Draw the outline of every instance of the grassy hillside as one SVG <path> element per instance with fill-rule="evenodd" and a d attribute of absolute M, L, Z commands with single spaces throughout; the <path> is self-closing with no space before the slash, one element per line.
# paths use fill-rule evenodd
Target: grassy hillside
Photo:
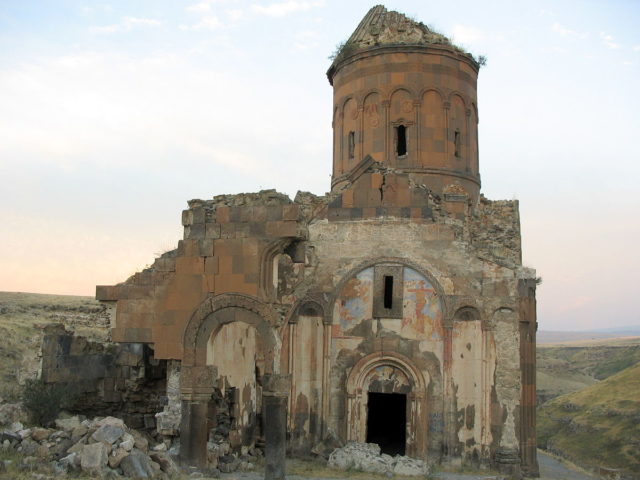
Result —
<path fill-rule="evenodd" d="M 606 378 L 640 362 L 640 338 L 635 338 L 603 340 L 570 345 L 538 345 L 537 352 L 537 390 L 539 403 L 558 396 L 577 391 L 595 384 L 599 381 Z"/>
<path fill-rule="evenodd" d="M 52 323 L 62 323 L 82 335 L 92 339 L 106 339 L 108 332 L 108 320 L 104 306 L 91 297 L 69 296 L 6 292 L 0 292 L 0 365 L 0 396 L 7 400 L 14 400 L 20 386 L 26 378 L 34 376 L 39 368 L 39 357 L 43 326 Z"/>
<path fill-rule="evenodd" d="M 634 474 L 640 474 L 640 363 L 639 363 L 583 390 L 558 397 L 541 406 L 538 411 L 538 445 L 566 457 L 579 464 L 592 467 L 602 466 L 610 468 L 620 468 Z"/>

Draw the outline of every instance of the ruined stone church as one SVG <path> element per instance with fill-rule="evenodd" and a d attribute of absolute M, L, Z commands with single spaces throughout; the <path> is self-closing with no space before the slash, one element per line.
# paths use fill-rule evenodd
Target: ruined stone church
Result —
<path fill-rule="evenodd" d="M 518 201 L 490 201 L 480 194 L 477 91 L 478 61 L 444 37 L 401 14 L 376 6 L 370 10 L 337 54 L 326 75 L 333 88 L 333 164 L 331 191 L 323 197 L 300 191 L 294 200 L 272 190 L 190 201 L 182 216 L 185 237 L 148 267 L 117 286 L 97 286 L 97 298 L 113 306 L 112 337 L 116 343 L 146 345 L 155 360 L 166 366 L 166 406 L 156 414 L 158 430 L 180 436 L 182 461 L 200 466 L 207 463 L 207 440 L 224 403 L 231 421 L 225 432 L 233 449 L 262 442 L 293 454 L 306 454 L 322 442 L 375 442 L 386 452 L 404 454 L 434 463 L 489 465 L 511 472 L 537 473 L 535 430 L 535 338 L 536 332 L 535 271 L 522 266 Z"/>

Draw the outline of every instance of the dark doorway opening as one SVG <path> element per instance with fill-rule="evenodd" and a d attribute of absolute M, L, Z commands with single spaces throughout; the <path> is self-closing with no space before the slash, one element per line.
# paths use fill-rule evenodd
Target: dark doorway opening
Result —
<path fill-rule="evenodd" d="M 380 393 L 368 392 L 368 399 L 367 426 L 367 443 L 377 443 L 381 448 L 382 452 L 391 455 L 404 455 L 406 442 L 406 395 L 394 393 Z"/>

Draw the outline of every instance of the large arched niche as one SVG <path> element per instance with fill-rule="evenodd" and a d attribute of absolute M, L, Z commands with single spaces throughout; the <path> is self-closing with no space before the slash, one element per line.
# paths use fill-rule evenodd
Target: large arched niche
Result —
<path fill-rule="evenodd" d="M 384 257 L 364 263 L 350 271 L 338 282 L 333 299 L 333 311 L 332 320 L 334 336 L 346 337 L 365 336 L 366 323 L 372 319 L 380 319 L 382 327 L 394 330 L 400 337 L 423 342 L 440 342 L 444 336 L 444 328 L 448 311 L 446 297 L 440 284 L 427 270 L 416 264 L 405 259 Z M 380 278 L 384 273 L 377 274 L 376 270 L 402 273 L 399 282 L 401 290 L 397 296 L 403 307 L 387 317 L 376 308 L 376 303 L 380 302 L 381 289 L 380 280 L 376 281 L 376 275 Z"/>
<path fill-rule="evenodd" d="M 427 452 L 427 430 L 428 424 L 427 387 L 430 381 L 414 364 L 410 359 L 396 352 L 375 352 L 360 359 L 351 370 L 347 378 L 346 386 L 347 394 L 346 416 L 347 424 L 347 440 L 362 442 L 367 440 L 368 405 L 369 393 L 375 393 L 402 394 L 406 395 L 406 455 L 425 459 Z M 381 423 L 386 420 L 380 419 Z"/>
<path fill-rule="evenodd" d="M 183 463 L 204 467 L 207 463 L 207 439 L 209 426 L 208 415 L 211 398 L 218 373 L 214 351 L 212 365 L 207 364 L 207 355 L 211 341 L 226 325 L 241 322 L 255 330 L 255 351 L 264 352 L 263 399 L 272 394 L 277 390 L 283 390 L 284 398 L 281 402 L 277 396 L 269 397 L 270 404 L 286 405 L 287 383 L 279 373 L 280 342 L 275 330 L 278 324 L 278 315 L 272 307 L 253 297 L 240 294 L 224 294 L 206 298 L 194 312 L 185 328 L 183 336 L 183 356 L 180 380 L 182 396 L 182 416 L 180 432 L 180 458 Z M 282 409 L 271 406 L 271 411 L 276 413 L 265 419 L 264 427 L 267 436 L 281 425 L 274 426 L 282 416 Z M 242 439 L 242 443 L 248 443 L 249 439 Z"/>

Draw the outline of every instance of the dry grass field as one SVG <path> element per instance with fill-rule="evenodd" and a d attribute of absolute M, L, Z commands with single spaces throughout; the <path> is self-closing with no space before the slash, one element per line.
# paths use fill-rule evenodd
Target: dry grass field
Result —
<path fill-rule="evenodd" d="M 60 323 L 82 335 L 92 339 L 108 339 L 108 320 L 104 306 L 91 297 L 52 295 L 14 292 L 0 292 L 0 396 L 6 400 L 14 400 L 18 394 L 20 386 L 24 380 L 37 374 L 40 362 L 39 358 L 43 329 L 47 324 Z"/>

